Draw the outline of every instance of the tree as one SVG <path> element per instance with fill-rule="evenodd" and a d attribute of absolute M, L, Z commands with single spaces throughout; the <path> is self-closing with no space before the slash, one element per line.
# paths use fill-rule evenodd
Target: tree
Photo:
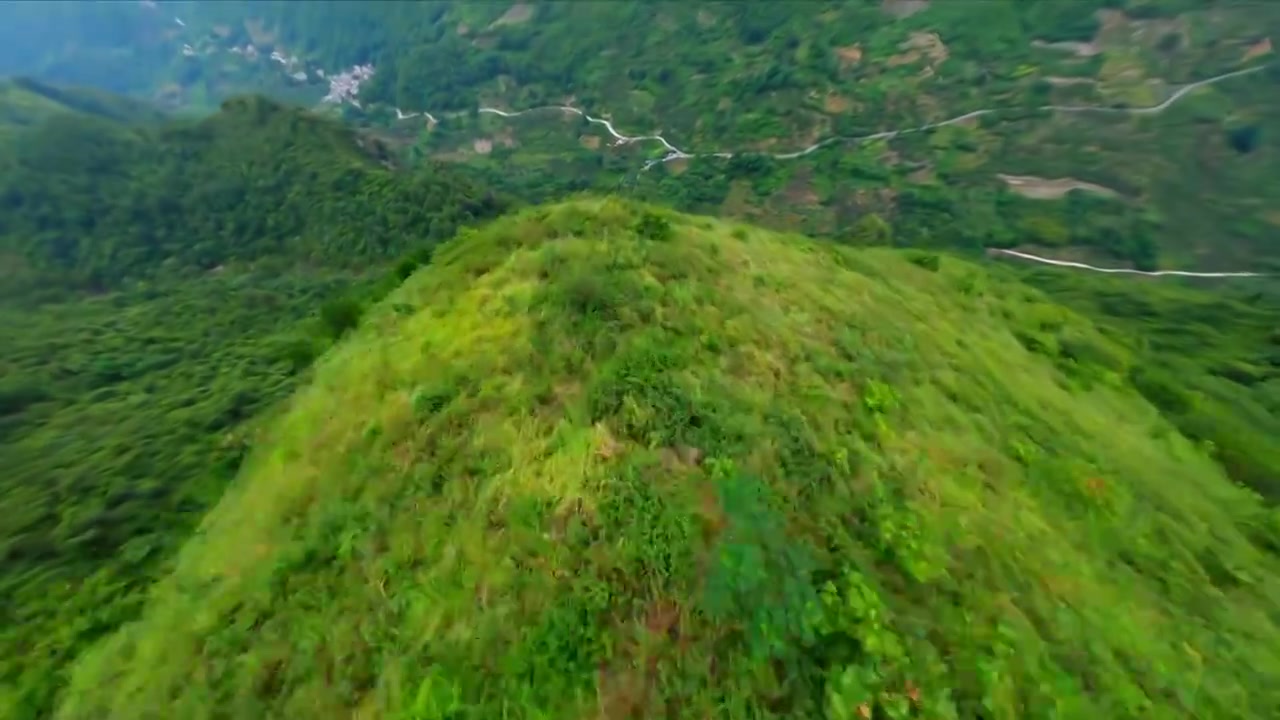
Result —
<path fill-rule="evenodd" d="M 849 242 L 858 245 L 891 245 L 893 240 L 893 232 L 891 226 L 876 213 L 867 213 L 857 220 L 850 229 Z"/>
<path fill-rule="evenodd" d="M 1260 140 L 1261 129 L 1256 124 L 1248 124 L 1227 130 L 1227 139 L 1233 149 L 1242 154 L 1251 153 L 1257 146 Z"/>

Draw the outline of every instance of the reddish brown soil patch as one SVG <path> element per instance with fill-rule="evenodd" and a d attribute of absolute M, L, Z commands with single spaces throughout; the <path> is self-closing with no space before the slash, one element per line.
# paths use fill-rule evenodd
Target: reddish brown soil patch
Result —
<path fill-rule="evenodd" d="M 1269 54 L 1273 51 L 1272 43 L 1269 37 L 1264 39 L 1250 46 L 1243 55 L 1242 61 L 1246 61 L 1251 59 Z"/>
<path fill-rule="evenodd" d="M 835 48 L 835 52 L 843 67 L 849 67 L 858 64 L 861 60 L 863 56 L 863 51 L 860 44 L 853 45 Z"/>

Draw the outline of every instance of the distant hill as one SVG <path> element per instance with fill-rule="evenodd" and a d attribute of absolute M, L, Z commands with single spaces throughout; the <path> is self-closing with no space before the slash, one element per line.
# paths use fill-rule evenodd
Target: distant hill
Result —
<path fill-rule="evenodd" d="M 124 122 L 154 122 L 162 119 L 165 115 L 151 104 L 120 95 L 86 87 L 60 87 L 29 78 L 18 77 L 0 82 L 0 141 L 11 141 L 15 133 L 41 124 L 55 115 L 71 113 L 89 115 Z"/>
<path fill-rule="evenodd" d="M 126 279 L 165 273 L 207 271 L 229 263 L 251 263 L 270 258 L 286 262 L 322 262 L 343 265 L 398 256 L 416 242 L 448 238 L 462 221 L 494 212 L 501 204 L 493 192 L 467 179 L 466 170 L 426 164 L 401 173 L 393 167 L 392 153 L 384 146 L 334 122 L 251 95 L 227 101 L 214 117 L 148 126 L 115 121 L 129 103 L 93 105 L 94 95 L 14 93 L 47 117 L 13 140 L 13 151 L 0 158 L 0 253 L 27 270 L 7 274 L 12 282 L 53 276 L 89 288 L 115 287 Z M 92 114 L 60 112 L 72 101 Z M 35 105 L 34 97 L 61 104 Z"/>
<path fill-rule="evenodd" d="M 180 66 L 182 43 L 174 31 L 178 28 L 171 13 L 151 11 L 141 2 L 102 2 L 91 0 L 69 0 L 56 3 L 19 1 L 0 4 L 0 76 L 28 76 L 52 83 L 94 87 L 113 92 L 146 97 L 171 78 Z M 190 3 L 164 3 L 170 8 L 184 6 Z"/>
<path fill-rule="evenodd" d="M 1259 718 L 1280 711 L 1279 524 L 1255 496 L 1233 484 L 1207 451 L 1180 433 L 1129 382 L 1139 363 L 1159 362 L 1032 289 L 951 257 L 843 248 L 735 224 L 604 199 L 531 209 L 450 241 L 329 355 L 255 447 L 239 479 L 183 552 L 140 616 L 82 659 L 56 716 L 67 720 L 154 717 L 753 717 L 903 718 L 1154 717 Z"/>

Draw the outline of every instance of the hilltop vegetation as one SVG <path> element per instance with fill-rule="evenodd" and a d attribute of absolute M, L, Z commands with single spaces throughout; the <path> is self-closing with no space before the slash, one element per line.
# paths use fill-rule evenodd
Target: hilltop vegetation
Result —
<path fill-rule="evenodd" d="M 1160 364 L 1165 345 L 1141 349 L 1019 283 L 952 257 L 848 248 L 606 199 L 528 210 L 452 240 L 319 363 L 313 380 L 266 429 L 236 483 L 158 586 L 141 616 L 83 659 L 57 717 L 561 717 L 565 716 L 772 717 L 1269 717 L 1279 710 L 1280 537 L 1275 515 L 1149 404 L 1130 383 L 1135 363 Z"/>
<path fill-rule="evenodd" d="M 47 717 L 65 665 L 86 644 L 133 615 L 140 597 L 235 472 L 252 434 L 247 423 L 291 391 L 314 357 L 357 322 L 364 303 L 379 297 L 430 256 L 433 245 L 466 223 L 498 212 L 509 202 L 456 169 L 421 164 L 410 172 L 387 167 L 382 149 L 345 127 L 259 98 L 237 98 L 212 118 L 139 124 L 109 120 L 110 113 L 78 104 L 5 104 L 0 100 L 6 118 L 33 107 L 29 125 L 14 123 L 0 152 L 0 430 L 0 673 L 0 717 Z"/>

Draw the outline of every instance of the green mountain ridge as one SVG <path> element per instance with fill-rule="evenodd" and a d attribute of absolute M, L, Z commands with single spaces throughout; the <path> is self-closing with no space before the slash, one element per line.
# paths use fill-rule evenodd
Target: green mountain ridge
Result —
<path fill-rule="evenodd" d="M 80 663 L 57 717 L 567 717 L 583 715 L 697 717 L 1264 717 L 1275 713 L 1280 565 L 1275 519 L 1123 380 L 1128 351 L 1039 292 L 961 260 L 837 246 L 611 200 L 586 200 L 525 211 L 452 240 L 330 353 L 253 452 L 241 476 L 153 593 L 140 619 L 106 641 Z M 1055 356 L 1030 349 L 1021 336 L 1048 328 L 1069 353 Z"/>

